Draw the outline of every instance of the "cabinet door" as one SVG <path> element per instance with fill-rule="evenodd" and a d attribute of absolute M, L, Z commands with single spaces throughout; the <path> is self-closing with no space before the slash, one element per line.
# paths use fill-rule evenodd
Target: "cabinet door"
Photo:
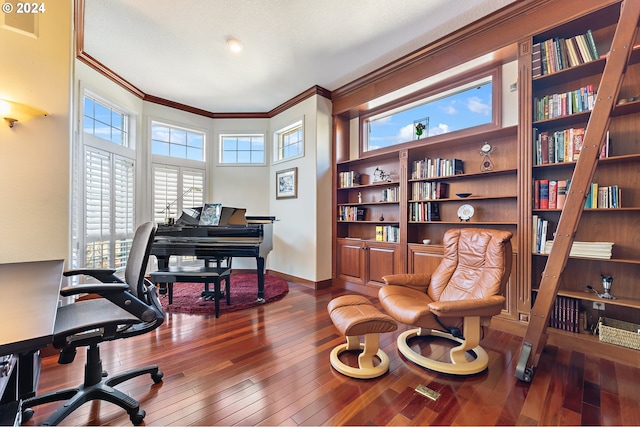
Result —
<path fill-rule="evenodd" d="M 337 248 L 338 254 L 337 261 L 338 275 L 342 277 L 345 280 L 360 284 L 364 283 L 365 264 L 364 257 L 365 250 L 363 244 L 359 241 L 355 241 L 353 242 L 341 240 L 337 242 Z"/>
<path fill-rule="evenodd" d="M 441 262 L 443 253 L 441 246 L 427 246 L 411 245 L 409 249 L 409 267 L 408 272 L 414 274 L 419 274 L 424 273 L 431 274 Z"/>
<path fill-rule="evenodd" d="M 403 269 L 401 265 L 400 253 L 397 245 L 378 245 L 370 243 L 367 246 L 367 255 L 366 276 L 368 284 L 375 285 L 379 285 L 384 283 L 382 277 L 386 275 L 402 273 Z"/>

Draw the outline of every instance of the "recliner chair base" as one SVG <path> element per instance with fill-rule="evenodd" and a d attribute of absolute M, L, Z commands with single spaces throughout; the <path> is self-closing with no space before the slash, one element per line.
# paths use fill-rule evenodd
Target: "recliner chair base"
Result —
<path fill-rule="evenodd" d="M 397 339 L 398 350 L 408 359 L 418 365 L 431 370 L 438 372 L 456 375 L 469 375 L 479 373 L 487 368 L 489 361 L 488 355 L 484 349 L 478 345 L 480 332 L 479 318 L 470 317 L 465 319 L 464 335 L 466 339 L 457 338 L 450 334 L 439 330 L 418 328 L 406 331 L 399 335 Z M 451 349 L 450 354 L 451 362 L 444 362 L 431 359 L 418 353 L 411 348 L 408 343 L 410 339 L 419 336 L 430 336 L 428 335 L 440 337 L 459 343 L 460 345 Z M 471 361 L 467 360 L 465 353 L 469 351 L 473 352 L 477 357 Z"/>

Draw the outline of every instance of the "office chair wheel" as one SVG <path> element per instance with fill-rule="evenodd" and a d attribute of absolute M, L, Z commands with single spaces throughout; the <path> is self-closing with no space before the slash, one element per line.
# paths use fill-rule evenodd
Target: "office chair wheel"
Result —
<path fill-rule="evenodd" d="M 30 420 L 33 416 L 35 412 L 34 411 L 34 410 L 30 408 L 25 408 L 27 409 L 23 409 L 22 414 L 22 422 L 26 422 Z"/>
<path fill-rule="evenodd" d="M 144 410 L 140 409 L 136 414 L 130 415 L 130 419 L 131 421 L 134 425 L 138 425 L 142 424 L 145 416 L 146 416 L 146 412 Z"/>
<path fill-rule="evenodd" d="M 161 371 L 156 372 L 158 373 L 152 374 L 151 373 L 151 377 L 155 384 L 162 382 L 163 374 L 163 372 Z"/>

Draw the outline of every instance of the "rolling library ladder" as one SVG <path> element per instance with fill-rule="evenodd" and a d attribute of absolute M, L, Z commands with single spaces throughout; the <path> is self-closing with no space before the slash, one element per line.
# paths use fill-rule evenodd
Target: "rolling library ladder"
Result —
<path fill-rule="evenodd" d="M 589 119 L 585 134 L 583 147 L 574 170 L 565 205 L 560 216 L 553 245 L 544 270 L 537 297 L 532 309 L 529 323 L 520 352 L 515 374 L 519 380 L 530 382 L 546 341 L 546 329 L 548 320 L 559 286 L 559 280 L 567 261 L 574 238 L 584 207 L 586 197 L 595 172 L 599 154 L 610 122 L 611 113 L 615 104 L 631 53 L 640 16 L 640 0 L 625 0 L 621 6 L 620 16 L 598 90 L 597 99 Z"/>

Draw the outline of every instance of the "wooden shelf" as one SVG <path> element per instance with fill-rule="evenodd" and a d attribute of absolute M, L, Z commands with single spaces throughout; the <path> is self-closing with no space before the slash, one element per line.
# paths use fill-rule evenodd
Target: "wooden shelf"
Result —
<path fill-rule="evenodd" d="M 336 221 L 339 223 L 352 224 L 369 224 L 390 225 L 398 225 L 400 221 L 385 221 L 387 220 L 379 221 L 365 220 L 355 221 L 340 220 Z"/>
<path fill-rule="evenodd" d="M 506 225 L 517 226 L 518 222 L 501 222 L 481 221 L 471 222 L 461 221 L 457 222 L 453 221 L 409 221 L 408 224 L 452 224 L 462 226 L 487 225 Z"/>
<path fill-rule="evenodd" d="M 399 201 L 382 201 L 380 202 L 365 202 L 357 203 L 359 202 L 353 203 L 340 203 L 336 205 L 338 206 L 365 206 L 386 205 L 395 205 L 399 204 Z"/>
<path fill-rule="evenodd" d="M 615 263 L 636 265 L 640 265 L 640 259 L 626 259 L 616 258 L 606 259 L 602 258 L 580 257 L 570 256 L 569 259 L 576 260 L 580 260 L 592 262 L 598 262 Z M 548 257 L 550 254 L 533 253 L 532 255 L 542 257 Z"/>
<path fill-rule="evenodd" d="M 429 199 L 409 200 L 408 203 L 433 202 L 461 202 L 485 200 L 508 199 L 516 199 L 518 195 L 494 195 L 492 196 L 470 196 L 465 198 L 461 198 L 457 197 L 453 198 Z"/>
<path fill-rule="evenodd" d="M 341 187 L 337 188 L 338 191 L 347 190 L 354 190 L 370 188 L 383 187 L 396 186 L 400 185 L 398 181 L 394 181 L 390 182 L 377 182 L 369 184 L 360 185 L 356 185 L 349 187 Z"/>
<path fill-rule="evenodd" d="M 436 177 L 424 178 L 409 179 L 408 181 L 409 183 L 430 181 L 438 181 L 453 180 L 469 178 L 485 177 L 489 175 L 496 175 L 513 174 L 517 173 L 517 168 L 512 168 L 514 169 L 509 169 L 493 171 L 482 172 L 474 173 L 468 173 Z"/>
<path fill-rule="evenodd" d="M 607 299 L 599 297 L 592 292 L 587 290 L 583 291 L 579 291 L 563 290 L 562 289 L 558 291 L 557 295 L 568 297 L 581 300 L 596 302 L 600 302 L 607 304 L 636 309 L 640 309 L 640 300 L 625 298 Z M 533 292 L 538 292 L 538 289 L 532 289 Z"/>

